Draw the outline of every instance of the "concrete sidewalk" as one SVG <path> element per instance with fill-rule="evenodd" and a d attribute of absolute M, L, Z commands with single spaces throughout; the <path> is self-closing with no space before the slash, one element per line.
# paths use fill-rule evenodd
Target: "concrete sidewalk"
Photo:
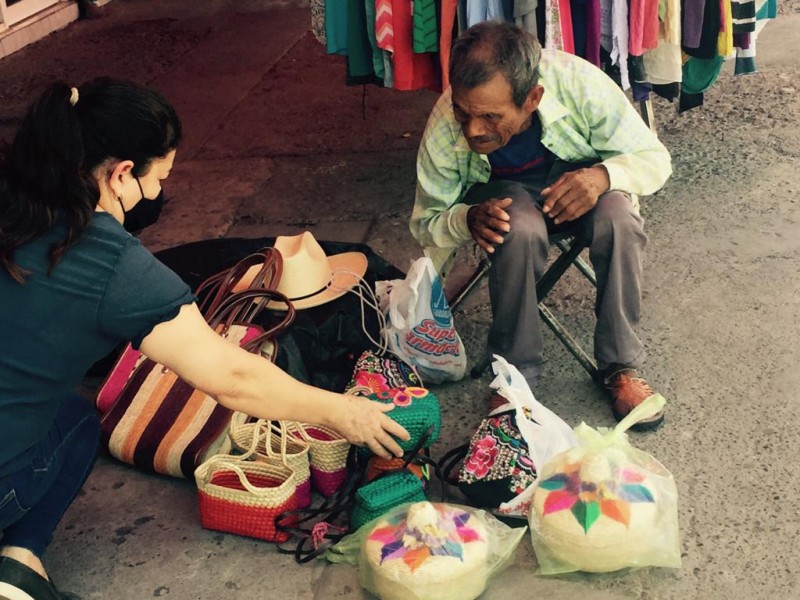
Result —
<path fill-rule="evenodd" d="M 674 473 L 679 488 L 683 568 L 549 578 L 535 577 L 535 557 L 527 536 L 520 545 L 514 566 L 481 597 L 489 599 L 541 597 L 551 599 L 779 599 L 800 597 L 800 551 L 797 547 L 800 482 L 797 391 L 800 387 L 795 346 L 800 325 L 800 303 L 797 298 L 800 207 L 796 174 L 800 161 L 800 96 L 797 89 L 800 16 L 792 13 L 768 25 L 759 43 L 761 74 L 738 80 L 726 72 L 707 95 L 705 107 L 679 116 L 666 101 L 655 102 L 659 133 L 673 154 L 675 174 L 665 189 L 643 203 L 650 236 L 642 331 L 650 355 L 645 374 L 669 400 L 667 425 L 656 433 L 631 435 L 632 443 L 655 456 Z M 366 243 L 402 270 L 421 253 L 406 227 L 413 199 L 415 150 L 436 95 L 427 91 L 404 93 L 375 88 L 346 87 L 343 59 L 329 56 L 309 32 L 310 10 L 299 2 L 242 0 L 126 0 L 105 5 L 98 20 L 81 21 L 0 62 L 0 136 L 11 135 L 28 103 L 54 78 L 77 83 L 101 74 L 125 77 L 153 85 L 174 102 L 184 121 L 186 138 L 165 189 L 170 200 L 160 221 L 141 238 L 152 251 L 201 238 L 274 236 L 311 229 L 318 238 Z M 45 561 L 57 584 L 85 599 L 364 598 L 353 569 L 319 563 L 300 567 L 268 543 L 203 530 L 197 521 L 194 483 L 145 474 L 103 457 L 58 531 Z M 571 424 L 613 425 L 602 393 L 548 333 L 546 374 L 536 396 Z M 490 375 L 436 388 L 446 415 L 442 439 L 434 448 L 434 457 L 467 439 L 483 415 Z M 553 304 L 587 340 L 591 332 L 592 297 L 578 277 L 570 277 L 555 290 Z M 473 358 L 482 350 L 490 315 L 485 289 L 457 315 L 457 325 Z M 798 12 L 795 0 L 781 9 Z"/>

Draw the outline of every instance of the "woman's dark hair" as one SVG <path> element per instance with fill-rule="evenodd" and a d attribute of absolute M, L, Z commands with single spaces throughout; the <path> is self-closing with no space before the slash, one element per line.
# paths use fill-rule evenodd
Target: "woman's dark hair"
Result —
<path fill-rule="evenodd" d="M 451 86 L 471 90 L 487 82 L 499 72 L 508 80 L 512 90 L 512 99 L 517 107 L 522 107 L 530 91 L 538 83 L 541 47 L 538 41 L 529 33 L 510 23 L 494 21 L 486 21 L 475 25 L 464 31 L 454 43 L 450 56 L 449 78 Z"/>
<path fill-rule="evenodd" d="M 157 92 L 127 81 L 99 78 L 80 86 L 76 93 L 64 83 L 52 84 L 27 112 L 13 141 L 0 151 L 0 264 L 17 282 L 24 282 L 25 271 L 13 262 L 16 249 L 50 230 L 60 214 L 66 219 L 68 230 L 66 238 L 50 247 L 50 269 L 55 266 L 68 248 L 79 239 L 89 224 L 101 194 L 93 172 L 109 159 L 130 160 L 134 163 L 132 174 L 138 177 L 147 173 L 154 159 L 161 158 L 177 147 L 181 137 L 181 123 L 173 107 Z"/>

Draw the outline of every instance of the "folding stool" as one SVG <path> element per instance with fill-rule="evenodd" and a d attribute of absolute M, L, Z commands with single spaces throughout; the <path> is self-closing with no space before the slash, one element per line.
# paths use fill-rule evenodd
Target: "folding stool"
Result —
<path fill-rule="evenodd" d="M 591 242 L 591 236 L 585 233 L 566 232 L 552 233 L 549 237 L 549 244 L 559 249 L 561 253 L 536 283 L 536 291 L 539 302 L 539 310 L 540 318 L 550 329 L 594 380 L 598 375 L 598 368 L 595 361 L 556 318 L 543 302 L 547 295 L 571 265 L 575 266 L 596 289 L 597 284 L 594 269 L 579 255 Z M 491 266 L 491 260 L 484 256 L 476 270 L 450 301 L 450 306 L 453 311 L 469 296 L 488 273 Z M 480 378 L 491 363 L 491 356 L 487 355 L 481 362 L 472 368 L 471 373 L 472 378 Z"/>

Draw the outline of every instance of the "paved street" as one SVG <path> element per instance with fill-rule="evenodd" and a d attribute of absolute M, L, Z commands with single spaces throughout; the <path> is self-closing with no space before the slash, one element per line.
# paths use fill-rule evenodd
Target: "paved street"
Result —
<path fill-rule="evenodd" d="M 735 79 L 729 64 L 701 108 L 679 115 L 675 105 L 655 100 L 658 133 L 672 153 L 675 173 L 665 189 L 642 203 L 649 236 L 641 333 L 649 352 L 645 375 L 668 400 L 666 425 L 655 433 L 630 435 L 634 445 L 652 454 L 674 474 L 679 492 L 683 569 L 539 578 L 529 537 L 524 537 L 513 566 L 481 598 L 696 600 L 800 599 L 800 468 L 798 340 L 800 336 L 800 61 L 800 1 L 781 2 L 782 16 L 768 25 L 759 41 L 759 74 Z M 152 251 L 203 238 L 276 236 L 310 229 L 320 239 L 366 243 L 401 270 L 422 253 L 406 227 L 413 202 L 416 149 L 436 94 L 346 86 L 343 59 L 329 56 L 309 32 L 310 10 L 302 2 L 255 0 L 115 0 L 101 9 L 101 18 L 77 22 L 0 62 L 0 137 L 11 136 L 27 104 L 54 78 L 76 84 L 102 73 L 150 84 L 174 102 L 184 122 L 185 140 L 165 189 L 170 200 L 159 222 L 141 236 Z M 352 568 L 318 563 L 301 567 L 266 543 L 202 529 L 197 520 L 194 483 L 145 474 L 103 457 L 58 531 L 45 562 L 58 586 L 84 599 L 296 599 L 365 598 Z M 603 394 L 548 332 L 546 373 L 535 396 L 572 425 L 610 426 L 614 421 Z M 443 405 L 445 423 L 434 456 L 466 441 L 484 413 L 490 376 L 434 387 Z M 585 340 L 591 331 L 592 296 L 579 276 L 569 276 L 556 287 L 550 303 Z M 482 289 L 457 316 L 457 325 L 473 358 L 481 351 L 490 317 L 487 291 Z M 465 252 L 457 281 L 475 260 Z"/>

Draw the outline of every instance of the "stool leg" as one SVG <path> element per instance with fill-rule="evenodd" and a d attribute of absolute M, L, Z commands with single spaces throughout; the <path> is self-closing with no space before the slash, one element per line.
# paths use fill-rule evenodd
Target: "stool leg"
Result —
<path fill-rule="evenodd" d="M 541 303 L 539 303 L 539 310 L 542 321 L 549 327 L 562 343 L 593 379 L 597 379 L 599 371 L 596 362 L 585 352 L 581 346 L 559 322 L 548 308 Z"/>
<path fill-rule="evenodd" d="M 487 258 L 483 258 L 480 263 L 478 268 L 470 277 L 464 285 L 455 295 L 449 303 L 452 311 L 455 311 L 458 306 L 471 294 L 474 289 L 488 273 L 491 266 L 491 261 Z"/>
<path fill-rule="evenodd" d="M 474 379 L 478 379 L 482 377 L 482 376 L 489 367 L 492 360 L 491 356 L 487 355 L 476 365 L 472 368 L 470 372 L 470 376 Z"/>

